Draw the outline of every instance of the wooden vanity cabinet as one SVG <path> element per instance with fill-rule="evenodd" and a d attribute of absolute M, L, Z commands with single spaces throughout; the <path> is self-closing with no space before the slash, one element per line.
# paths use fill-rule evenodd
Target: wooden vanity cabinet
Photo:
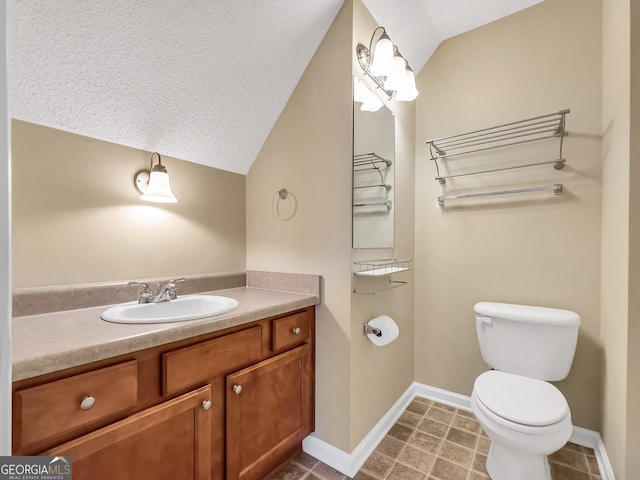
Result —
<path fill-rule="evenodd" d="M 20 415 L 14 415 L 14 447 L 28 448 L 53 439 L 61 433 L 70 432 L 87 425 L 91 425 L 102 420 L 107 421 L 121 413 L 133 410 L 137 404 L 138 394 L 138 384 L 137 361 L 132 360 L 115 365 L 102 368 L 18 390 L 14 394 L 14 411 Z"/>
<path fill-rule="evenodd" d="M 300 449 L 302 439 L 314 430 L 314 354 L 315 308 L 309 307 L 292 313 L 264 319 L 225 330 L 13 383 L 13 455 L 71 455 L 73 460 L 74 480 L 111 478 L 132 479 L 146 478 L 180 480 L 247 480 L 264 478 Z"/>
<path fill-rule="evenodd" d="M 300 444 L 303 438 L 311 432 L 313 417 L 310 407 L 312 403 L 311 366 L 311 347 L 306 344 L 228 376 L 226 382 L 226 437 L 227 479 L 255 480 L 263 478 L 265 471 L 269 471 L 276 462 L 286 460 Z"/>
<path fill-rule="evenodd" d="M 153 479 L 158 480 L 209 480 L 211 476 L 211 436 L 210 401 L 210 387 L 206 386 L 135 414 L 123 420 L 41 453 L 43 455 L 72 456 L 73 479 L 108 480 L 112 479 L 125 480 Z"/>

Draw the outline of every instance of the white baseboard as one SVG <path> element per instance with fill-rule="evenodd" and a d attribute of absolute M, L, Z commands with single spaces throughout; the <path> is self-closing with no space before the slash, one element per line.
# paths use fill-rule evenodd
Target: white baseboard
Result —
<path fill-rule="evenodd" d="M 573 433 L 570 439 L 571 442 L 580 445 L 593 449 L 595 454 L 600 474 L 601 480 L 616 480 L 601 436 L 598 432 L 575 426 L 573 428 Z"/>
<path fill-rule="evenodd" d="M 318 438 L 312 434 L 303 440 L 303 450 L 314 457 L 351 478 L 358 472 L 364 463 L 396 422 L 406 408 L 416 396 L 427 398 L 466 411 L 471 411 L 470 397 L 420 383 L 414 382 L 401 396 L 351 453 L 345 452 Z M 594 449 L 602 480 L 615 480 L 613 472 L 600 433 L 575 426 L 570 441 L 573 443 Z"/>
<path fill-rule="evenodd" d="M 471 408 L 470 397 L 435 387 L 430 386 L 416 382 L 414 382 L 412 386 L 414 390 L 414 396 L 419 396 L 463 410 L 471 412 Z"/>
<path fill-rule="evenodd" d="M 393 426 L 415 396 L 413 384 L 411 385 L 387 412 L 376 424 L 373 428 L 350 454 L 338 449 L 311 434 L 303 440 L 303 451 L 344 474 L 350 477 L 354 476 L 384 437 Z"/>

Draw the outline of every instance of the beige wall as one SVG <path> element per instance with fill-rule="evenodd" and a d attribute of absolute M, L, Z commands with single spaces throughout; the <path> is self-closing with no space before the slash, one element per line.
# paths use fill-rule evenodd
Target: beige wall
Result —
<path fill-rule="evenodd" d="M 582 319 L 574 364 L 567 380 L 558 383 L 571 405 L 574 425 L 600 430 L 602 348 L 600 344 L 600 255 L 601 9 L 599 0 L 549 0 L 522 12 L 442 43 L 419 76 L 416 129 L 416 327 L 415 380 L 469 396 L 476 376 L 487 368 L 479 355 L 472 307 L 478 301 L 495 301 L 565 308 L 578 312 Z M 426 140 L 558 111 L 570 107 L 567 123 L 570 134 L 565 143 L 566 168 L 560 172 L 546 166 L 457 179 L 448 183 L 445 192 L 485 191 L 564 183 L 565 195 L 559 198 L 544 193 L 451 203 L 442 210 L 435 200 L 444 191 L 435 179 L 435 168 L 429 157 Z M 504 163 L 555 160 L 559 154 L 556 140 L 516 147 L 502 152 L 446 162 L 450 170 L 462 169 L 467 171 Z"/>
<path fill-rule="evenodd" d="M 12 125 L 13 251 L 13 288 L 171 276 L 245 269 L 245 180 L 243 176 L 166 157 L 162 159 L 169 172 L 173 191 L 180 201 L 171 205 L 153 204 L 141 201 L 133 185 L 134 173 L 148 167 L 151 153 L 15 120 Z"/>
<path fill-rule="evenodd" d="M 640 403 L 640 347 L 640 320 L 640 251 L 640 129 L 640 5 L 636 2 L 630 2 L 630 43 L 631 47 L 630 58 L 630 157 L 630 271 L 629 286 L 629 322 L 627 346 L 629 357 L 627 367 L 627 422 L 626 463 L 625 470 L 627 479 L 640 478 L 640 456 L 636 454 L 640 451 L 640 411 L 637 407 Z"/>
<path fill-rule="evenodd" d="M 603 416 L 602 433 L 610 460 L 617 478 L 625 479 L 625 462 L 627 422 L 627 349 L 629 310 L 629 181 L 630 169 L 629 146 L 629 104 L 630 100 L 629 39 L 629 2 L 625 0 L 604 0 L 603 6 L 603 104 L 602 127 L 603 131 L 602 232 L 602 311 L 601 334 L 605 352 L 604 367 Z"/>
<path fill-rule="evenodd" d="M 317 310 L 316 399 L 316 434 L 322 439 L 343 450 L 350 450 L 350 394 L 351 372 L 350 346 L 351 328 L 350 320 L 351 170 L 351 56 L 350 51 L 352 15 L 351 2 L 347 0 L 304 73 L 247 176 L 247 265 L 248 269 L 318 274 L 323 276 L 323 302 Z M 272 199 L 280 188 L 286 188 L 297 200 L 298 207 L 295 216 L 287 221 L 278 221 L 271 213 Z"/>
<path fill-rule="evenodd" d="M 413 381 L 413 306 L 414 286 L 413 271 L 393 276 L 393 280 L 407 281 L 408 285 L 371 295 L 352 295 L 351 328 L 352 383 L 351 412 L 351 450 L 355 447 L 404 392 Z M 414 240 L 415 111 L 413 102 L 398 102 L 392 101 L 388 104 L 395 117 L 394 190 L 395 232 L 395 246 L 391 249 L 354 249 L 352 255 L 353 261 L 386 258 L 413 258 Z M 393 317 L 400 329 L 400 336 L 396 341 L 386 347 L 375 347 L 362 333 L 362 324 L 382 313 Z M 355 49 L 358 42 L 367 45 L 377 24 L 360 0 L 354 0 L 353 42 L 352 46 L 354 74 L 362 76 L 362 72 L 355 55 Z M 386 279 L 379 279 L 376 285 L 368 285 L 375 289 L 385 286 Z"/>
<path fill-rule="evenodd" d="M 375 23 L 359 0 L 346 2 L 316 53 L 247 176 L 247 268 L 321 274 L 324 279 L 324 300 L 318 310 L 316 370 L 316 435 L 323 440 L 350 453 L 413 380 L 412 304 L 413 287 L 403 287 L 375 296 L 352 295 L 352 261 L 356 259 L 384 258 L 391 255 L 412 257 L 413 246 L 413 106 L 398 106 L 395 177 L 396 233 L 396 249 L 351 251 L 352 63 L 357 42 L 368 42 Z M 397 320 L 402 331 L 400 339 L 388 347 L 376 348 L 362 334 L 362 323 L 380 314 L 389 314 Z M 286 188 L 297 197 L 298 211 L 290 221 L 278 221 L 271 214 L 271 200 L 280 188 Z M 411 284 L 411 273 L 402 278 Z"/>
<path fill-rule="evenodd" d="M 605 349 L 605 373 L 602 435 L 617 479 L 634 479 L 640 477 L 640 460 L 636 454 L 640 449 L 640 415 L 636 407 L 640 401 L 640 380 L 638 373 L 640 358 L 637 346 L 640 342 L 640 328 L 638 320 L 640 313 L 640 224 L 637 219 L 640 208 L 640 169 L 637 164 L 640 153 L 640 140 L 637 133 L 640 125 L 640 10 L 635 2 L 624 0 L 605 0 L 603 4 L 603 129 L 605 133 L 603 145 L 603 213 L 602 236 L 603 240 L 602 261 L 603 266 L 602 293 L 602 338 Z"/>

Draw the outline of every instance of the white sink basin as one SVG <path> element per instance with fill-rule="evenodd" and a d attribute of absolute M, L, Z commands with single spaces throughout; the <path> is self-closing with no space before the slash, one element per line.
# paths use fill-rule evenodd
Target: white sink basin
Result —
<path fill-rule="evenodd" d="M 207 295 L 186 295 L 170 301 L 155 303 L 140 304 L 136 301 L 113 306 L 101 314 L 102 319 L 110 322 L 139 324 L 144 323 L 160 323 L 185 321 L 223 314 L 236 308 L 240 303 L 236 300 L 228 297 Z"/>

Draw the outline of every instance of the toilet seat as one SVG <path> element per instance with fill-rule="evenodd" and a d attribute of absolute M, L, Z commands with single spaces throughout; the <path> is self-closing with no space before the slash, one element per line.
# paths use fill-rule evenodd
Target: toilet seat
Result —
<path fill-rule="evenodd" d="M 561 392 L 553 385 L 544 381 L 498 371 L 489 371 L 480 375 L 476 380 L 474 386 L 474 394 L 483 407 L 495 416 L 499 417 L 511 424 L 511 428 L 517 429 L 517 425 L 521 425 L 528 430 L 532 428 L 549 426 L 560 422 L 570 413 L 568 404 Z"/>

